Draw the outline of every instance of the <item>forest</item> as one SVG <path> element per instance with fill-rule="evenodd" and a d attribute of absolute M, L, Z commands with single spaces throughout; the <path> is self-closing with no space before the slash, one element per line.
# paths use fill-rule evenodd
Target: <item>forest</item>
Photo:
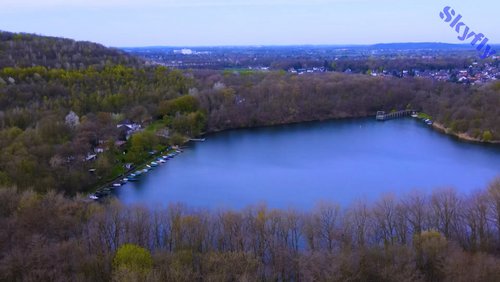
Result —
<path fill-rule="evenodd" d="M 34 35 L 0 32 L 0 188 L 0 238 L 0 281 L 500 281 L 500 179 L 471 195 L 461 195 L 451 189 L 437 190 L 430 194 L 415 193 L 399 198 L 389 195 L 372 203 L 361 201 L 342 207 L 334 203 L 320 203 L 311 211 L 271 209 L 265 206 L 249 207 L 243 210 L 196 210 L 181 204 L 159 207 L 128 207 L 113 199 L 97 203 L 89 200 L 87 194 L 127 170 L 126 165 L 138 166 L 154 151 L 159 151 L 170 145 L 182 145 L 188 138 L 223 130 L 320 120 L 374 116 L 378 110 L 412 109 L 423 112 L 454 134 L 464 134 L 481 142 L 500 141 L 500 82 L 481 85 L 462 85 L 418 78 L 393 78 L 332 72 L 297 76 L 281 71 L 262 72 L 225 70 L 179 70 L 148 64 L 130 55 L 94 43 Z M 127 126 L 138 130 L 129 132 Z"/>
<path fill-rule="evenodd" d="M 500 281 L 500 178 L 486 188 L 467 195 L 460 195 L 451 189 L 437 190 L 430 194 L 415 192 L 399 198 L 388 195 L 374 202 L 356 201 L 346 207 L 327 202 L 320 203 L 311 211 L 270 209 L 263 205 L 249 207 L 240 211 L 226 210 L 195 210 L 180 204 L 174 204 L 164 207 L 130 207 L 113 200 L 105 204 L 90 203 L 79 197 L 69 199 L 53 192 L 42 195 L 29 191 L 20 192 L 13 188 L 0 190 L 0 281 L 399 281 Z"/>
<path fill-rule="evenodd" d="M 98 65 L 103 66 L 111 63 L 116 64 L 139 65 L 143 62 L 136 57 L 130 56 L 119 50 L 106 47 L 97 43 L 87 42 L 82 42 L 64 38 L 43 36 L 25 33 L 13 33 L 0 30 L 0 69 L 6 67 L 20 67 L 43 66 L 52 68 L 75 69 L 81 69 L 93 65 Z"/>
<path fill-rule="evenodd" d="M 116 141 L 126 141 L 116 126 L 123 120 L 130 120 L 145 127 L 158 120 L 168 117 L 172 128 L 186 134 L 198 128 L 199 119 L 193 120 L 193 129 L 189 123 L 198 110 L 193 108 L 174 112 L 176 103 L 185 104 L 185 99 L 174 100 L 188 93 L 193 80 L 177 71 L 158 68 L 139 69 L 122 65 L 113 65 L 100 68 L 90 67 L 80 70 L 49 69 L 42 66 L 22 68 L 3 68 L 0 72 L 0 77 L 5 77 L 14 82 L 0 87 L 0 184 L 8 185 L 13 184 L 21 189 L 31 187 L 38 191 L 43 191 L 46 186 L 72 194 L 90 187 L 101 179 L 111 177 L 122 170 L 121 163 L 131 163 L 140 162 L 144 153 L 167 141 L 146 130 L 130 138 L 127 148 L 117 148 Z M 96 163 L 86 161 L 86 157 L 100 149 L 105 151 L 99 157 Z M 131 152 L 120 160 L 118 151 L 126 150 Z M 88 169 L 97 169 L 97 174 L 89 174 Z"/>
<path fill-rule="evenodd" d="M 196 76 L 205 86 L 199 96 L 201 106 L 206 110 L 208 117 L 208 131 L 215 131 L 233 128 L 260 126 L 318 120 L 374 116 L 378 110 L 390 111 L 408 109 L 424 112 L 456 134 L 463 133 L 483 141 L 499 140 L 500 124 L 500 82 L 479 86 L 467 86 L 418 78 L 407 78 L 403 79 L 374 77 L 364 75 L 337 73 L 309 74 L 299 76 L 278 72 L 264 73 L 254 72 L 230 73 L 199 72 Z M 208 85 L 217 85 L 218 86 L 208 90 Z"/>

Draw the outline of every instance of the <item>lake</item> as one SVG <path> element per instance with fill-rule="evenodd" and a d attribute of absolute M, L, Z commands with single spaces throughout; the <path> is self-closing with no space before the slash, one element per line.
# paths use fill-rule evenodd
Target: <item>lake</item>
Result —
<path fill-rule="evenodd" d="M 465 194 L 486 187 L 496 176 L 500 176 L 500 146 L 466 143 L 433 130 L 418 120 L 410 118 L 378 122 L 372 118 L 306 123 L 263 128 L 235 130 L 209 135 L 206 142 L 188 144 L 183 153 L 140 178 L 140 182 L 130 183 L 115 190 L 115 195 L 125 204 L 163 205 L 180 202 L 196 208 L 227 208 L 240 209 L 247 206 L 265 203 L 272 208 L 289 208 L 309 209 L 319 202 L 328 201 L 346 205 L 358 199 L 375 200 L 387 194 L 404 195 L 416 190 L 428 193 L 435 189 L 452 187 Z"/>

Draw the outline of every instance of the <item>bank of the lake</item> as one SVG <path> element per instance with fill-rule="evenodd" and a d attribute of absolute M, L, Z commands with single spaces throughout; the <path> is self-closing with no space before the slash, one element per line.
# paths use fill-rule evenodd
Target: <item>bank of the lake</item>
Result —
<path fill-rule="evenodd" d="M 500 174 L 500 148 L 494 145 L 465 143 L 436 131 L 418 120 L 408 118 L 377 123 L 373 118 L 330 121 L 250 129 L 232 130 L 209 135 L 206 142 L 191 143 L 185 148 L 184 153 L 149 173 L 137 182 L 128 184 L 115 190 L 119 199 L 128 204 L 162 205 L 170 203 L 182 202 L 190 206 L 214 208 L 221 207 L 239 208 L 264 202 L 273 207 L 284 208 L 291 206 L 308 209 L 320 201 L 331 201 L 346 204 L 361 198 L 376 199 L 385 194 L 401 195 L 417 189 L 426 192 L 439 188 L 454 187 L 460 192 L 466 193 L 486 187 L 490 181 Z"/>
<path fill-rule="evenodd" d="M 463 141 L 480 143 L 499 144 L 500 144 L 500 140 L 495 140 L 489 141 L 474 137 L 466 133 L 456 133 L 454 132 L 450 129 L 446 127 L 442 124 L 437 122 L 433 122 L 433 127 L 439 131 L 445 134 L 453 136 Z"/>

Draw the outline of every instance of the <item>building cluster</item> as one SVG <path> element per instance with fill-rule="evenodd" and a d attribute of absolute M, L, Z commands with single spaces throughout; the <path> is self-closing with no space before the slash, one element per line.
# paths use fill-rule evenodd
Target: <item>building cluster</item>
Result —
<path fill-rule="evenodd" d="M 496 66 L 491 65 L 487 64 L 481 65 L 477 63 L 472 63 L 469 67 L 461 69 L 442 70 L 432 71 L 414 71 L 414 76 L 434 79 L 440 81 L 454 82 L 458 83 L 471 84 L 479 84 L 497 80 L 500 79 L 500 69 Z"/>
<path fill-rule="evenodd" d="M 141 124 L 128 120 L 123 120 L 117 124 L 118 135 L 118 139 L 114 143 L 114 147 L 119 148 L 123 148 L 126 144 L 130 137 L 134 134 L 142 130 Z M 87 156 L 85 157 L 85 161 L 95 161 L 98 157 L 99 154 L 101 154 L 110 149 L 109 146 L 111 145 L 102 140 L 97 140 L 98 145 L 94 147 L 92 152 L 87 153 Z"/>
<path fill-rule="evenodd" d="M 301 68 L 299 69 L 291 68 L 287 71 L 290 73 L 297 74 L 301 75 L 307 73 L 317 73 L 326 72 L 326 69 L 323 67 L 312 67 L 310 68 Z"/>
<path fill-rule="evenodd" d="M 460 69 L 434 70 L 421 70 L 415 69 L 401 70 L 391 70 L 393 71 L 385 70 L 382 71 L 378 70 L 368 70 L 365 74 L 375 77 L 397 77 L 401 78 L 412 77 L 416 77 L 432 79 L 439 81 L 453 82 L 467 84 L 478 84 L 485 83 L 497 80 L 500 80 L 500 67 L 486 63 L 482 64 L 475 62 L 466 68 Z M 312 68 L 305 68 L 301 69 L 291 68 L 287 71 L 292 74 L 299 74 L 324 72 L 328 71 L 322 67 L 314 67 Z M 349 68 L 344 71 L 344 73 L 357 73 Z"/>

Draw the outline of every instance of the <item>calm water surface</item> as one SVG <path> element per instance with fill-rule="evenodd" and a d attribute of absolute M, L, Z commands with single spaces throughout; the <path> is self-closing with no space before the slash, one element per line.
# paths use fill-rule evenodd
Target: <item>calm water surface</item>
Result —
<path fill-rule="evenodd" d="M 180 202 L 192 207 L 209 208 L 242 208 L 249 205 L 264 203 L 271 207 L 281 208 L 294 207 L 308 210 L 321 201 L 332 201 L 346 205 L 357 199 L 375 200 L 386 194 L 404 195 L 414 190 L 428 192 L 437 188 L 453 187 L 465 194 L 486 187 L 496 176 L 500 176 L 500 146 L 482 145 L 461 142 L 432 130 L 418 120 L 406 119 L 378 122 L 371 119 L 319 122 L 264 128 L 229 131 L 208 136 L 207 142 L 191 144 L 180 155 L 142 177 L 139 182 L 128 184 L 116 190 L 117 197 L 126 204 L 161 205 Z"/>

